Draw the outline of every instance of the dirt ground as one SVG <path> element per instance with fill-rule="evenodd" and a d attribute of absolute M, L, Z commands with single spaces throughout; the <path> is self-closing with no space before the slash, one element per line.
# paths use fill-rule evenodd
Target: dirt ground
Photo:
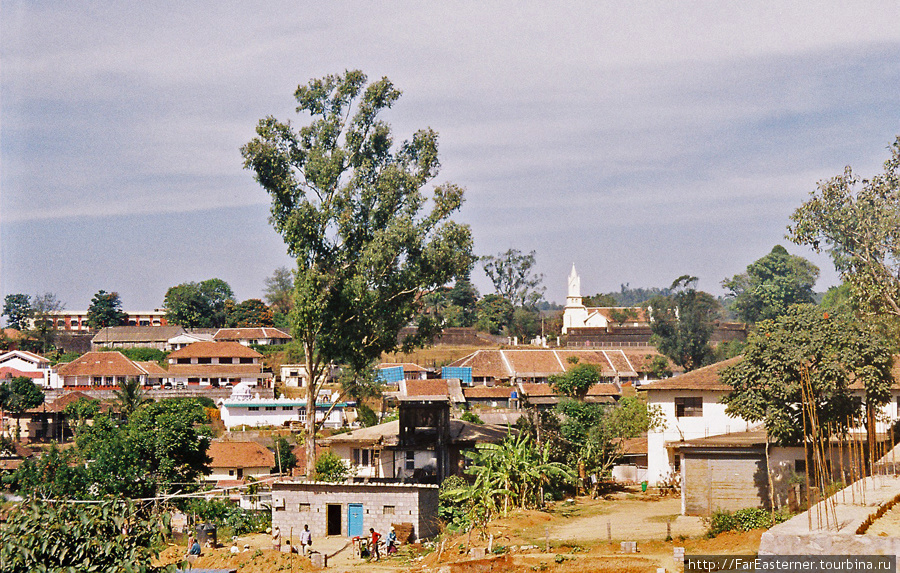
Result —
<path fill-rule="evenodd" d="M 507 518 L 494 521 L 484 534 L 449 536 L 431 546 L 404 546 L 397 555 L 375 564 L 360 559 L 347 550 L 330 559 L 328 570 L 337 573 L 385 573 L 391 571 L 426 573 L 448 565 L 452 573 L 473 573 L 477 571 L 575 573 L 618 571 L 629 573 L 655 573 L 659 566 L 671 571 L 679 570 L 673 558 L 673 548 L 682 546 L 687 554 L 755 554 L 762 531 L 722 534 L 713 539 L 706 539 L 704 525 L 698 518 L 688 519 L 678 516 L 680 500 L 627 491 L 605 500 L 579 498 L 571 502 L 558 502 L 546 511 L 517 511 Z M 258 535 L 239 538 L 238 545 L 250 544 L 251 550 L 232 555 L 227 547 L 215 550 L 205 550 L 204 555 L 194 564 L 195 568 L 235 568 L 241 573 L 267 573 L 275 571 L 313 571 L 310 561 L 302 556 L 272 551 L 268 535 Z M 475 548 L 485 551 L 492 535 L 493 550 L 505 555 L 472 561 L 465 550 Z M 161 561 L 165 563 L 175 563 L 185 554 L 185 547 L 172 547 L 166 550 Z M 328 553 L 337 551 L 346 540 L 328 537 L 318 548 Z M 637 554 L 621 554 L 619 545 L 622 540 L 637 541 Z M 667 520 L 672 522 L 672 540 L 665 541 Z M 608 542 L 607 522 L 611 528 L 613 543 Z M 550 552 L 544 551 L 549 540 Z"/>

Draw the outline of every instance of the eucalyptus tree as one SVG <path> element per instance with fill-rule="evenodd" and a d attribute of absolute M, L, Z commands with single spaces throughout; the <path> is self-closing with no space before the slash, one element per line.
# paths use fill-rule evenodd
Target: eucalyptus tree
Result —
<path fill-rule="evenodd" d="M 900 317 L 900 136 L 890 146 L 891 156 L 884 164 L 884 172 L 869 179 L 861 179 L 848 165 L 842 174 L 820 182 L 817 189 L 791 216 L 794 225 L 789 228 L 789 236 L 795 243 L 810 246 L 818 252 L 824 250 L 828 251 L 844 282 L 850 286 L 853 297 L 862 310 L 877 314 Z"/>
<path fill-rule="evenodd" d="M 302 347 L 308 376 L 307 407 L 306 468 L 315 468 L 315 433 L 322 423 L 315 416 L 315 397 L 325 378 L 325 368 L 330 362 L 345 363 L 358 373 L 382 353 L 398 347 L 398 331 L 415 319 L 419 329 L 399 342 L 407 348 L 431 337 L 439 325 L 432 315 L 421 313 L 422 296 L 456 279 L 466 277 L 473 263 L 470 229 L 449 219 L 463 203 L 463 188 L 446 182 L 425 190 L 439 174 L 438 135 L 430 129 L 419 130 L 408 140 L 396 144 L 389 125 L 378 116 L 397 102 L 402 94 L 386 77 L 371 83 L 361 71 L 349 71 L 312 80 L 296 89 L 297 112 L 306 114 L 309 123 L 296 130 L 293 125 L 270 116 L 259 121 L 254 138 L 241 149 L 245 164 L 272 199 L 270 221 L 287 245 L 288 253 L 296 259 L 291 322 L 293 335 Z"/>

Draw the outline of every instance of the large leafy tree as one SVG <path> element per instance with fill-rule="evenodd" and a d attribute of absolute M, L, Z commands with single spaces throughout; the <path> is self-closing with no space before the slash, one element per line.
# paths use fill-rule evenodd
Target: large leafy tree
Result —
<path fill-rule="evenodd" d="M 515 249 L 510 249 L 503 253 L 482 257 L 482 263 L 483 269 L 494 286 L 496 293 L 509 301 L 515 307 L 532 307 L 540 301 L 545 290 L 542 285 L 543 275 L 533 273 L 536 262 L 535 251 L 525 254 Z"/>
<path fill-rule="evenodd" d="M 551 376 L 549 381 L 555 390 L 567 396 L 583 399 L 591 387 L 601 381 L 601 370 L 596 364 L 582 363 L 575 365 L 565 373 Z"/>
<path fill-rule="evenodd" d="M 734 299 L 730 307 L 741 320 L 750 323 L 776 318 L 785 312 L 791 304 L 815 303 L 813 288 L 819 274 L 819 269 L 805 258 L 789 254 L 785 248 L 777 244 L 769 254 L 750 264 L 745 272 L 723 281 L 722 285 Z"/>
<path fill-rule="evenodd" d="M 89 327 L 96 330 L 106 327 L 124 325 L 127 320 L 127 315 L 122 309 L 122 305 L 120 297 L 117 292 L 108 293 L 103 290 L 99 290 L 94 296 L 88 309 L 87 319 Z"/>
<path fill-rule="evenodd" d="M 803 433 L 802 382 L 807 376 L 814 396 L 817 414 L 821 424 L 846 429 L 848 418 L 857 418 L 862 405 L 866 406 L 870 445 L 874 444 L 874 409 L 890 400 L 892 358 L 888 349 L 872 331 L 849 315 L 833 315 L 814 305 L 796 305 L 775 320 L 761 322 L 750 336 L 742 361 L 722 371 L 722 380 L 733 388 L 723 400 L 729 413 L 754 422 L 763 420 L 768 434 L 775 443 L 794 445 L 801 442 Z M 863 402 L 850 390 L 851 383 L 861 384 L 864 389 Z"/>
<path fill-rule="evenodd" d="M 792 215 L 793 226 L 789 228 L 790 238 L 798 244 L 809 245 L 817 251 L 827 250 L 862 311 L 900 317 L 900 136 L 890 148 L 891 156 L 884 164 L 884 172 L 869 179 L 862 179 L 847 166 L 841 175 L 819 182 L 817 190 Z"/>
<path fill-rule="evenodd" d="M 475 325 L 478 330 L 484 331 L 493 334 L 500 334 L 509 325 L 513 318 L 515 310 L 510 302 L 499 295 L 493 294 L 488 294 L 480 299 L 476 304 L 476 321 Z"/>
<path fill-rule="evenodd" d="M 9 514 L 8 520 L 0 530 L 0 560 L 4 573 L 22 573 L 76 571 L 145 573 L 171 571 L 173 567 L 158 566 L 159 548 L 164 547 L 166 540 L 164 534 L 168 524 L 167 517 L 156 515 L 150 516 L 147 511 L 131 503 L 118 500 L 107 500 L 99 504 L 76 504 L 54 501 L 33 500 L 25 501 Z"/>
<path fill-rule="evenodd" d="M 370 83 L 360 70 L 312 80 L 296 90 L 297 111 L 311 115 L 311 122 L 295 131 L 291 124 L 268 116 L 257 124 L 257 136 L 242 148 L 245 166 L 272 198 L 270 220 L 297 261 L 291 318 L 293 335 L 303 347 L 309 380 L 307 396 L 307 469 L 315 468 L 315 435 L 319 425 L 314 414 L 316 392 L 324 381 L 323 370 L 330 361 L 347 363 L 354 371 L 362 371 L 371 360 L 398 346 L 398 331 L 417 316 L 417 334 L 403 339 L 406 348 L 434 335 L 439 322 L 420 310 L 422 295 L 468 274 L 472 263 L 470 229 L 449 219 L 463 204 L 463 188 L 448 183 L 435 186 L 430 194 L 424 189 L 439 172 L 437 134 L 428 128 L 415 133 L 411 139 L 395 145 L 390 126 L 378 116 L 397 102 L 401 94 L 386 77 Z"/>
<path fill-rule="evenodd" d="M 226 326 L 231 327 L 268 327 L 274 325 L 272 311 L 266 304 L 259 299 L 249 299 L 237 304 L 232 304 L 230 300 L 226 302 Z"/>
<path fill-rule="evenodd" d="M 292 293 L 293 292 L 294 280 L 291 270 L 286 267 L 279 267 L 274 271 L 272 276 L 265 279 L 265 284 L 264 297 L 266 301 L 275 312 L 286 314 L 290 311 L 293 306 Z"/>
<path fill-rule="evenodd" d="M 31 300 L 32 312 L 32 327 L 28 332 L 33 337 L 35 350 L 46 353 L 54 348 L 54 344 L 56 332 L 53 313 L 63 310 L 64 305 L 52 291 L 33 296 Z"/>
<path fill-rule="evenodd" d="M 719 303 L 711 294 L 694 289 L 697 278 L 686 275 L 676 279 L 670 289 L 675 293 L 665 297 L 657 297 L 650 302 L 652 341 L 659 351 L 687 370 L 692 370 L 700 367 L 709 362 L 714 353 L 709 343 L 719 310 Z"/>
<path fill-rule="evenodd" d="M 16 421 L 15 435 L 18 441 L 19 435 L 19 418 L 25 410 L 36 407 L 44 402 L 44 393 L 29 377 L 20 376 L 5 380 L 0 385 L 0 407 L 13 416 Z"/>
<path fill-rule="evenodd" d="M 203 328 L 224 327 L 226 323 L 227 311 L 227 302 L 234 300 L 234 294 L 230 286 L 224 280 L 213 278 L 198 283 L 194 282 L 183 283 L 172 287 L 167 290 L 164 301 L 167 312 L 166 318 L 169 323 L 192 328 L 199 327 Z"/>
<path fill-rule="evenodd" d="M 7 326 L 19 330 L 25 330 L 28 326 L 28 321 L 31 317 L 32 311 L 31 297 L 26 294 L 9 294 L 4 297 L 3 314 L 7 320 Z"/>

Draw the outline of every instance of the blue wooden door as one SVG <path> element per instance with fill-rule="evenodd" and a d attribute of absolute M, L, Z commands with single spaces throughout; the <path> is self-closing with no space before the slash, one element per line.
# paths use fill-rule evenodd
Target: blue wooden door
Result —
<path fill-rule="evenodd" d="M 363 504 L 348 504 L 348 536 L 352 537 L 363 536 Z"/>

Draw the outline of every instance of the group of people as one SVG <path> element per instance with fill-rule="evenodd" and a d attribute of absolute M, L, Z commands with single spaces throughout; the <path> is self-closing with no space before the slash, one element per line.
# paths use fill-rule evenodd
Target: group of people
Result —
<path fill-rule="evenodd" d="M 379 544 L 382 536 L 372 528 L 370 528 L 370 556 L 376 561 L 381 559 Z M 397 549 L 397 537 L 394 526 L 391 528 L 387 538 L 387 544 L 386 551 L 388 555 L 396 553 Z"/>
<path fill-rule="evenodd" d="M 381 555 L 379 545 L 382 535 L 374 530 L 374 528 L 369 529 L 369 554 L 376 561 L 380 560 Z M 300 535 L 301 554 L 306 555 L 311 552 L 312 542 L 312 535 L 307 523 Z M 192 560 L 201 555 L 202 550 L 199 541 L 196 537 L 189 538 L 187 557 Z M 395 553 L 397 549 L 397 534 L 392 526 L 387 537 L 387 544 L 386 551 L 388 555 Z M 281 551 L 281 542 L 282 538 L 280 529 L 277 525 L 272 532 L 272 546 L 275 551 Z M 231 553 L 239 553 L 236 539 L 230 549 Z M 249 545 L 245 545 L 245 551 L 249 550 Z"/>
<path fill-rule="evenodd" d="M 312 535 L 308 525 L 306 524 L 300 534 L 301 554 L 306 555 L 311 551 L 312 541 Z M 275 551 L 281 551 L 281 533 L 280 529 L 277 525 L 272 532 L 272 544 Z"/>

